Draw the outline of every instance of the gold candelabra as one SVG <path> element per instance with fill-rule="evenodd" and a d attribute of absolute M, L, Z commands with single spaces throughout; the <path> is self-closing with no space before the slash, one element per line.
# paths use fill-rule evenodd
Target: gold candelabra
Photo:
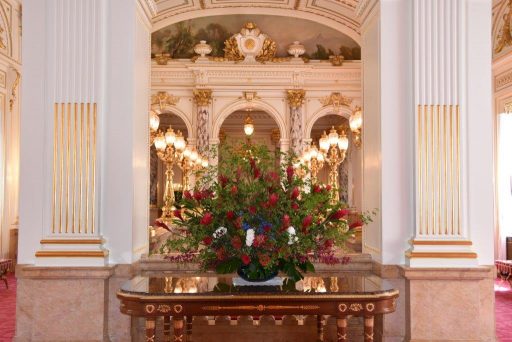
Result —
<path fill-rule="evenodd" d="M 317 183 L 317 178 L 318 172 L 323 168 L 325 159 L 324 154 L 320 151 L 318 149 L 314 143 L 310 146 L 309 146 L 303 154 L 301 159 L 303 163 L 307 165 L 309 170 L 310 170 L 311 174 L 312 183 Z"/>
<path fill-rule="evenodd" d="M 169 219 L 173 217 L 174 202 L 175 202 L 173 178 L 174 174 L 173 169 L 174 165 L 181 161 L 186 145 L 185 139 L 180 131 L 176 133 L 169 127 L 166 133 L 159 131 L 154 139 L 154 144 L 159 158 L 164 162 L 166 167 L 165 178 L 164 201 L 164 205 L 162 208 L 162 214 L 161 218 L 164 220 Z"/>
<path fill-rule="evenodd" d="M 183 152 L 183 156 L 179 164 L 180 168 L 181 168 L 183 173 L 182 182 L 183 191 L 189 190 L 190 182 L 190 175 L 191 173 L 199 171 L 200 169 L 208 167 L 208 160 L 205 158 L 200 156 L 195 149 L 196 148 L 191 148 L 187 147 Z"/>
<path fill-rule="evenodd" d="M 341 130 L 339 135 L 333 125 L 328 136 L 324 130 L 319 142 L 321 152 L 325 155 L 325 160 L 330 167 L 329 176 L 329 183 L 332 188 L 332 202 L 335 203 L 339 201 L 338 180 L 338 172 L 339 166 L 345 159 L 349 142 L 344 130 Z"/>

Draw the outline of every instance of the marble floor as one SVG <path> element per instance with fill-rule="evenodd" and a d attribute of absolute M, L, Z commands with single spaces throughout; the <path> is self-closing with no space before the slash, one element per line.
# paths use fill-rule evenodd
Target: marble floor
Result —
<path fill-rule="evenodd" d="M 0 281 L 0 342 L 11 342 L 14 336 L 15 330 L 15 323 L 16 301 L 16 279 L 14 274 L 8 274 L 8 283 L 9 287 L 7 290 L 3 281 Z"/>

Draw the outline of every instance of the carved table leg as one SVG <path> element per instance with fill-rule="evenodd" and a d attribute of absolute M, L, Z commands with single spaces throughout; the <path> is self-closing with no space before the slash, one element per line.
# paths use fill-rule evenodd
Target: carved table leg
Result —
<path fill-rule="evenodd" d="M 155 342 L 155 333 L 156 319 L 154 318 L 146 318 L 146 324 L 145 322 L 146 332 L 146 342 Z"/>
<path fill-rule="evenodd" d="M 186 316 L 186 328 L 187 342 L 191 342 L 192 340 L 192 324 L 193 316 Z"/>
<path fill-rule="evenodd" d="M 164 341 L 169 342 L 171 341 L 171 329 L 170 316 L 164 316 L 163 330 L 164 336 Z"/>
<path fill-rule="evenodd" d="M 374 325 L 374 316 L 365 316 L 364 319 L 364 341 L 367 342 L 373 342 L 374 338 L 374 329 L 373 331 Z"/>
<path fill-rule="evenodd" d="M 317 315 L 317 334 L 318 338 L 317 341 L 319 342 L 323 342 L 324 340 L 324 333 L 323 316 L 321 315 Z"/>
<path fill-rule="evenodd" d="M 175 317 L 177 316 L 173 317 L 174 338 L 174 342 L 185 342 L 184 335 L 184 324 L 183 317 Z"/>
<path fill-rule="evenodd" d="M 342 318 L 337 318 L 337 341 L 344 341 L 344 342 L 348 341 L 347 334 L 347 318 L 345 317 L 340 317 Z"/>

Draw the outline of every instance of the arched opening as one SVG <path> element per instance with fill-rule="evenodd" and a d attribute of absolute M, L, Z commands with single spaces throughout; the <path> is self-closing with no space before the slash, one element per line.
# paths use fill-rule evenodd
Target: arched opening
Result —
<path fill-rule="evenodd" d="M 162 208 L 165 202 L 164 198 L 166 178 L 166 164 L 158 155 L 153 141 L 150 147 L 150 189 L 149 194 L 150 206 L 149 225 L 153 224 L 157 218 L 161 217 L 162 213 Z M 185 121 L 180 116 L 168 111 L 166 111 L 158 115 L 159 119 L 159 132 L 165 133 L 171 128 L 177 135 L 181 134 L 187 142 L 190 135 Z M 173 173 L 172 179 L 175 195 L 177 197 L 181 196 L 183 184 L 183 171 L 178 163 L 173 163 L 172 169 Z"/>

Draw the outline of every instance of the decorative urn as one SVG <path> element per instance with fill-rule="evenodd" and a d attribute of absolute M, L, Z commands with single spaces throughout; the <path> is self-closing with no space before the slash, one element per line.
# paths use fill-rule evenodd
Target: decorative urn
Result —
<path fill-rule="evenodd" d="M 298 58 L 306 52 L 304 45 L 300 44 L 300 42 L 298 41 L 294 41 L 293 44 L 289 45 L 287 52 L 291 55 L 295 56 L 294 57 L 294 58 Z"/>
<path fill-rule="evenodd" d="M 205 56 L 211 53 L 212 49 L 212 47 L 208 44 L 207 44 L 205 40 L 201 40 L 200 43 L 196 44 L 194 47 L 194 52 L 199 55 L 200 55 L 201 58 L 205 58 Z"/>

